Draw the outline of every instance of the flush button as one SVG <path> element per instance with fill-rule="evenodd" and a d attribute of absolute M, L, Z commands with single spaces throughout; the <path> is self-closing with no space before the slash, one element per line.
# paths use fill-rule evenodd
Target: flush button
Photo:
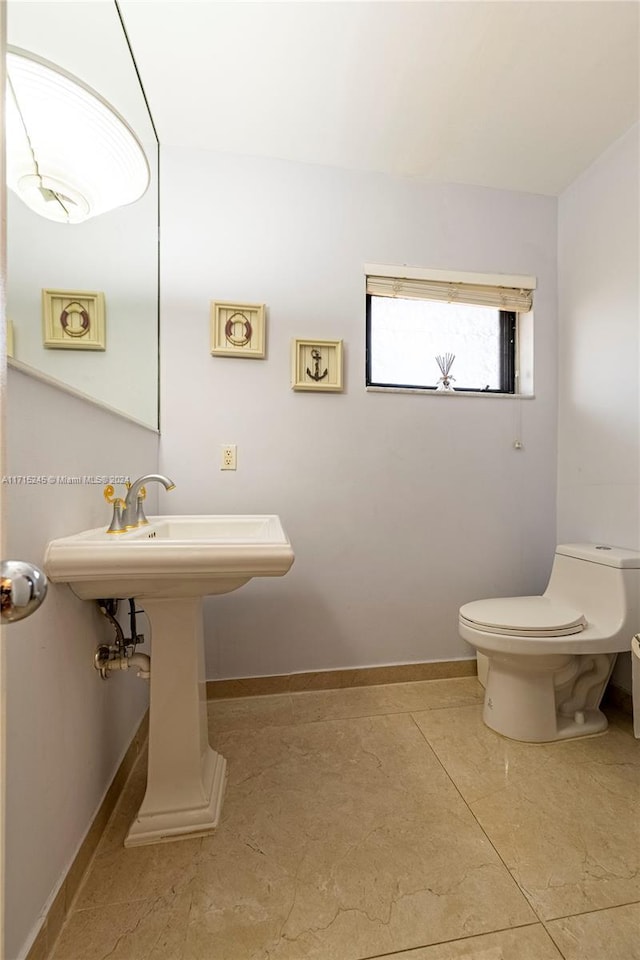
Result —
<path fill-rule="evenodd" d="M 603 550 L 608 551 L 612 549 L 610 546 L 600 545 L 599 545 L 595 547 L 598 550 Z"/>

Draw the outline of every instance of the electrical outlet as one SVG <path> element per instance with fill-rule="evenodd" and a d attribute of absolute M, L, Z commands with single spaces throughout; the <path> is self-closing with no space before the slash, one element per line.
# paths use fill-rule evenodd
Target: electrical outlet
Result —
<path fill-rule="evenodd" d="M 221 463 L 220 470 L 236 470 L 236 444 L 226 444 L 221 447 Z"/>

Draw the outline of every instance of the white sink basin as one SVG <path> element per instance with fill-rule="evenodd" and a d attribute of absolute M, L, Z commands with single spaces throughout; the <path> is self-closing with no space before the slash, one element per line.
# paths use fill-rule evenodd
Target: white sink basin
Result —
<path fill-rule="evenodd" d="M 295 560 L 293 550 L 277 516 L 227 515 L 149 517 L 148 525 L 124 534 L 107 534 L 103 527 L 49 542 L 45 557 L 45 569 L 52 582 L 68 582 L 76 595 L 83 599 L 135 597 L 141 599 L 172 597 L 193 597 L 225 593 L 235 590 L 254 577 L 283 576 Z"/>

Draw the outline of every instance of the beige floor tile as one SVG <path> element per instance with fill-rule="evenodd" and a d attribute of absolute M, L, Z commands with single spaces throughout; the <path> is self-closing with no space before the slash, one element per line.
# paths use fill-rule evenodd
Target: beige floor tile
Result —
<path fill-rule="evenodd" d="M 74 912 L 66 922 L 50 960 L 132 960 L 183 960 L 185 939 L 191 902 L 188 896 L 131 902 Z"/>
<path fill-rule="evenodd" d="M 195 877 L 189 882 L 192 904 L 185 958 L 209 958 L 210 943 L 216 943 L 223 960 L 348 960 L 533 921 L 534 915 L 409 716 L 393 715 L 224 734 L 217 745 L 229 761 L 230 776 L 221 825 L 214 837 L 204 839 Z"/>
<path fill-rule="evenodd" d="M 640 898 L 640 827 L 637 816 L 637 800 L 640 789 L 640 745 L 618 728 L 611 727 L 604 736 L 544 745 L 523 744 L 501 738 L 482 723 L 480 708 L 471 707 L 414 714 L 416 721 L 511 872 L 541 917 L 549 919 L 627 903 Z"/>
<path fill-rule="evenodd" d="M 543 745 L 522 743 L 504 738 L 487 728 L 482 719 L 482 704 L 429 712 L 414 712 L 413 717 L 421 730 L 468 803 L 472 803 L 534 776 L 543 777 L 552 755 Z"/>
<path fill-rule="evenodd" d="M 638 871 L 640 836 L 632 808 L 638 794 L 638 744 L 618 726 L 598 738 L 553 745 L 524 745 L 500 737 L 481 724 L 481 689 L 473 678 L 215 701 L 210 707 L 211 742 L 229 760 L 229 779 L 220 827 L 212 837 L 124 850 L 122 842 L 145 792 L 145 757 L 133 771 L 51 960 L 314 960 L 358 960 L 388 954 L 399 960 L 556 960 L 639 960 L 631 933 L 637 927 Z M 539 923 L 523 893 L 546 920 L 557 947 Z"/>
<path fill-rule="evenodd" d="M 294 722 L 309 722 L 321 720 L 368 716 L 448 707 L 481 702 L 484 694 L 483 689 L 474 676 L 450 679 L 391 684 L 338 690 L 314 691 L 291 694 Z"/>
<path fill-rule="evenodd" d="M 155 900 L 184 890 L 194 875 L 196 858 L 201 849 L 202 838 L 129 848 L 113 847 L 103 852 L 99 850 L 74 905 L 76 910 L 140 900 Z"/>
<path fill-rule="evenodd" d="M 387 956 L 383 960 L 562 960 L 562 956 L 541 924 L 528 926 L 435 945 L 407 952 L 397 953 Z"/>
<path fill-rule="evenodd" d="M 291 697 L 288 693 L 271 695 L 231 699 L 211 700 L 208 703 L 209 731 L 210 739 L 214 745 L 219 734 L 233 730 L 244 730 L 259 729 L 265 726 L 277 726 L 293 723 L 293 715 Z"/>
<path fill-rule="evenodd" d="M 143 799 L 146 785 L 146 751 L 141 756 L 133 771 L 102 837 L 94 858 L 72 908 L 80 910 L 130 901 L 152 901 L 183 888 L 192 875 L 192 864 L 201 847 L 201 839 L 190 840 L 125 849 L 124 840 Z"/>
<path fill-rule="evenodd" d="M 565 960 L 640 960 L 640 902 L 552 921 L 548 925 L 549 932 L 562 952 Z"/>

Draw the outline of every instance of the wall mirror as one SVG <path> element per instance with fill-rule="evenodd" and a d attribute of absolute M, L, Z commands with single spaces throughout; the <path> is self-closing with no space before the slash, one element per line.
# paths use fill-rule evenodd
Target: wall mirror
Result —
<path fill-rule="evenodd" d="M 7 315 L 12 331 L 9 363 L 28 372 L 36 372 L 157 430 L 158 424 L 158 142 L 115 1 L 75 2 L 12 0 L 7 5 L 7 45 L 52 63 L 98 93 L 127 122 L 143 148 L 150 171 L 150 184 L 139 200 L 79 223 L 58 223 L 34 213 L 12 190 L 7 190 Z M 43 291 L 88 292 L 102 294 L 104 306 L 104 343 L 86 350 L 86 343 L 52 347 L 46 329 Z M 68 312 L 70 322 L 80 340 L 82 320 Z"/>

